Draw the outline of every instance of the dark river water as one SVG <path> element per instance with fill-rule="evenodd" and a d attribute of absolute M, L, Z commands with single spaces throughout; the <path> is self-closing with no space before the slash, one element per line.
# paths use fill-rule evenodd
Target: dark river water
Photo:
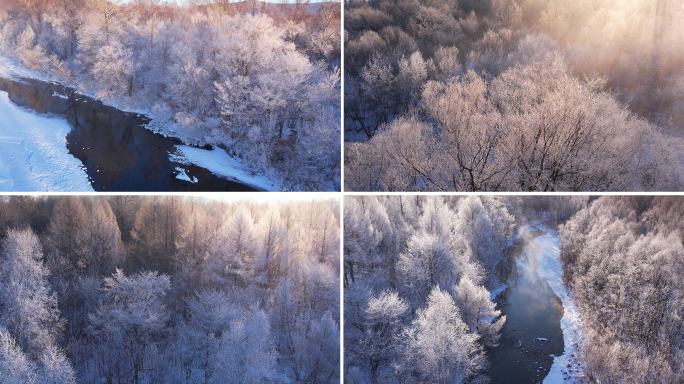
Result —
<path fill-rule="evenodd" d="M 545 280 L 537 275 L 536 268 L 537 247 L 533 239 L 546 233 L 539 231 L 526 231 L 515 243 L 515 247 L 509 247 L 509 265 L 506 281 L 508 288 L 496 298 L 497 307 L 507 316 L 499 346 L 487 351 L 491 364 L 488 374 L 493 384 L 502 383 L 539 383 L 546 377 L 553 362 L 553 355 L 562 355 L 564 350 L 563 336 L 560 324 L 564 312 L 561 301 L 554 293 Z"/>
<path fill-rule="evenodd" d="M 99 101 L 81 95 L 66 87 L 31 79 L 13 80 L 0 78 L 0 90 L 7 92 L 11 101 L 17 105 L 31 109 L 39 113 L 49 113 L 64 116 L 74 129 L 66 136 L 68 152 L 82 162 L 90 179 L 92 187 L 97 191 L 255 191 L 252 187 L 216 176 L 208 170 L 191 164 L 185 165 L 174 162 L 169 159 L 169 153 L 174 152 L 174 145 L 181 144 L 177 139 L 169 138 L 154 133 L 142 126 L 149 121 L 136 113 L 129 113 L 104 105 Z M 176 167 L 183 168 L 190 179 L 197 178 L 196 183 L 178 179 Z M 68 98 L 53 96 L 55 92 Z"/>

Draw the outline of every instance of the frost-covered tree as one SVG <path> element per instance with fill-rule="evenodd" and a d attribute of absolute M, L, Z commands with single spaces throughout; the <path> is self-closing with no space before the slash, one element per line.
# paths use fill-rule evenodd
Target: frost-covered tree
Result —
<path fill-rule="evenodd" d="M 2 258 L 0 265 L 0 321 L 16 338 L 19 347 L 27 352 L 30 357 L 36 358 L 42 355 L 49 347 L 54 345 L 57 337 L 63 325 L 59 318 L 56 295 L 50 292 L 50 288 L 48 284 L 49 271 L 43 263 L 42 246 L 37 236 L 29 229 L 18 231 L 10 230 L 2 246 Z"/>
<path fill-rule="evenodd" d="M 35 365 L 29 360 L 6 328 L 0 325 L 0 374 L 3 378 L 3 382 L 9 384 L 30 384 L 37 383 L 37 374 Z"/>
<path fill-rule="evenodd" d="M 401 280 L 402 291 L 409 300 L 414 310 L 424 303 L 434 286 L 449 287 L 454 284 L 458 277 L 454 258 L 446 245 L 442 243 L 437 236 L 427 233 L 420 233 L 413 236 L 407 244 L 406 251 L 400 254 L 397 266 Z"/>
<path fill-rule="evenodd" d="M 506 316 L 500 317 L 502 311 L 496 310 L 496 304 L 490 301 L 490 293 L 484 286 L 476 286 L 468 277 L 464 277 L 453 289 L 453 296 L 456 306 L 460 309 L 464 322 L 468 325 L 470 332 L 478 334 L 482 339 L 485 346 L 492 347 L 497 346 L 500 336 L 500 332 L 506 320 Z"/>
<path fill-rule="evenodd" d="M 89 266 L 86 260 L 88 251 L 89 231 L 86 218 L 87 212 L 83 200 L 73 196 L 66 196 L 57 201 L 48 228 L 50 242 L 48 244 L 50 249 L 47 260 L 49 266 L 56 277 L 68 279 L 73 276 L 75 272 Z"/>
<path fill-rule="evenodd" d="M 371 376 L 375 382 L 381 382 L 384 376 L 383 369 L 391 367 L 392 362 L 400 356 L 402 343 L 402 317 L 407 314 L 409 306 L 396 292 L 386 291 L 368 300 L 367 306 L 362 314 L 364 321 L 365 333 L 360 342 L 364 354 L 363 359 L 367 361 L 370 369 Z"/>
<path fill-rule="evenodd" d="M 211 257 L 207 266 L 207 278 L 215 284 L 223 285 L 228 284 L 232 286 L 243 286 L 255 275 L 256 247 L 256 240 L 254 236 L 254 222 L 249 211 L 240 207 L 223 226 L 210 251 Z"/>
<path fill-rule="evenodd" d="M 165 330 L 168 313 L 163 299 L 170 286 L 169 278 L 164 275 L 159 275 L 155 272 L 148 272 L 126 277 L 121 270 L 117 270 L 112 277 L 104 279 L 104 291 L 107 299 L 89 318 L 88 332 L 101 343 L 101 347 L 107 350 L 123 352 L 122 358 L 131 374 L 130 380 L 135 384 L 139 384 L 145 375 L 144 371 L 149 368 L 147 364 L 156 352 L 155 347 L 158 336 Z M 109 361 L 109 364 L 117 364 L 121 362 Z"/>
<path fill-rule="evenodd" d="M 101 98 L 109 98 L 116 95 L 124 95 L 133 96 L 134 87 L 134 66 L 131 51 L 125 48 L 117 41 L 113 39 L 108 44 L 100 48 L 97 52 L 94 65 L 91 72 L 92 80 L 97 82 L 98 86 L 97 96 Z"/>
<path fill-rule="evenodd" d="M 269 321 L 265 313 L 261 309 L 253 308 L 240 319 L 231 322 L 228 331 L 223 333 L 216 353 L 217 365 L 217 383 L 226 381 L 257 384 L 273 379 L 275 371 L 276 355 L 273 349 L 273 340 L 270 329 Z"/>
<path fill-rule="evenodd" d="M 482 349 L 477 343 L 477 336 L 468 332 L 468 326 L 461 320 L 458 308 L 449 294 L 436 287 L 430 294 L 427 300 L 427 307 L 419 311 L 406 335 L 408 346 L 406 356 L 407 361 L 416 364 L 412 374 L 417 382 L 452 383 L 462 383 L 473 379 L 476 374 L 487 366 Z"/>
<path fill-rule="evenodd" d="M 38 382 L 48 384 L 76 384 L 76 375 L 70 363 L 65 355 L 54 346 L 50 346 L 43 354 L 40 360 L 40 369 Z"/>
<path fill-rule="evenodd" d="M 121 233 L 114 214 L 107 200 L 100 198 L 96 198 L 90 201 L 88 227 L 88 238 L 86 242 L 86 256 L 88 265 L 87 268 L 95 275 L 106 275 L 112 273 L 116 267 L 122 267 L 122 255 L 124 252 L 124 246 L 121 241 Z"/>
<path fill-rule="evenodd" d="M 136 215 L 135 223 L 131 235 L 137 242 L 140 252 L 136 255 L 146 267 L 163 271 L 170 271 L 172 267 L 172 261 L 177 255 L 183 230 L 184 220 L 180 198 L 176 196 L 154 196 L 143 201 Z"/>
<path fill-rule="evenodd" d="M 316 318 L 310 313 L 298 314 L 290 314 L 290 329 L 282 336 L 290 338 L 290 342 L 284 345 L 287 349 L 280 353 L 293 363 L 292 370 L 287 372 L 288 376 L 297 382 L 310 383 L 324 382 L 331 383 L 339 381 L 339 353 L 335 352 L 339 350 L 339 323 L 333 318 L 331 310 Z"/>
<path fill-rule="evenodd" d="M 124 0 L 89 0 L 88 2 L 89 6 L 96 10 L 99 14 L 99 18 L 102 24 L 101 24 L 105 34 L 105 43 L 108 44 L 111 35 L 116 29 L 117 23 L 121 21 L 121 19 L 125 17 L 125 9 L 122 5 Z"/>
<path fill-rule="evenodd" d="M 190 379 L 194 370 L 198 369 L 202 370 L 204 383 L 211 383 L 217 381 L 215 374 L 220 368 L 222 363 L 218 356 L 222 335 L 230 329 L 231 325 L 243 310 L 234 304 L 227 294 L 216 291 L 204 291 L 189 300 L 188 305 L 188 314 L 189 320 L 181 330 L 177 343 L 178 358 L 183 362 L 183 367 L 187 374 L 187 378 Z"/>
<path fill-rule="evenodd" d="M 681 293 L 684 254 L 678 222 L 682 212 L 682 199 L 678 197 L 624 197 L 602 197 L 578 212 L 560 228 L 561 256 L 565 278 L 573 289 L 582 313 L 584 332 L 581 343 L 582 361 L 586 366 L 587 376 L 602 381 L 638 381 L 646 383 L 676 382 L 682 371 L 682 331 L 684 327 L 682 305 L 684 298 Z"/>
<path fill-rule="evenodd" d="M 45 54 L 41 47 L 35 45 L 35 34 L 30 25 L 17 37 L 17 49 L 16 47 L 17 55 L 25 66 L 42 72 L 45 71 Z"/>
<path fill-rule="evenodd" d="M 491 218 L 496 217 L 496 213 L 490 214 L 479 198 L 472 196 L 461 200 L 459 203 L 457 217 L 455 223 L 456 232 L 463 234 L 463 238 L 471 250 L 474 260 L 478 261 L 484 268 L 487 273 L 494 271 L 497 264 L 503 256 L 505 242 L 499 239 L 507 239 L 510 235 L 505 227 L 498 228 L 500 231 L 496 231 Z"/>
<path fill-rule="evenodd" d="M 288 245 L 287 232 L 283 225 L 275 208 L 271 208 L 261 219 L 258 224 L 260 230 L 263 243 L 260 247 L 261 251 L 260 262 L 266 270 L 266 282 L 271 289 L 275 289 L 280 278 L 286 270 L 288 263 Z"/>

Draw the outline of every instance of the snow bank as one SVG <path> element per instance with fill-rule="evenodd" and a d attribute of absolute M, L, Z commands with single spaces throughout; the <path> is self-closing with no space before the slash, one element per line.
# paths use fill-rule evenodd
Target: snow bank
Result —
<path fill-rule="evenodd" d="M 243 184 L 267 191 L 277 191 L 278 189 L 275 182 L 262 175 L 253 175 L 249 170 L 242 160 L 229 156 L 225 151 L 219 148 L 213 150 L 209 150 L 183 145 L 176 145 L 176 153 L 170 155 L 170 160 L 184 164 L 191 163 L 203 168 L 207 169 L 213 173 L 231 180 L 235 180 Z"/>
<path fill-rule="evenodd" d="M 93 190 L 82 163 L 66 150 L 66 135 L 72 129 L 65 119 L 56 117 L 43 117 L 18 107 L 9 101 L 8 92 L 0 91 L 0 160 L 0 191 L 34 192 L 67 191 L 72 192 Z"/>
<path fill-rule="evenodd" d="M 493 301 L 497 296 L 508 288 L 506 284 L 501 283 L 497 282 L 493 288 L 490 293 L 490 301 Z"/>
<path fill-rule="evenodd" d="M 563 283 L 562 276 L 562 267 L 560 263 L 560 240 L 553 229 L 542 228 L 549 233 L 538 237 L 533 240 L 539 247 L 537 258 L 538 263 L 537 274 L 546 279 L 549 285 L 557 296 L 561 299 L 564 309 L 564 314 L 561 320 L 561 326 L 564 342 L 564 353 L 560 356 L 554 356 L 554 362 L 544 383 L 575 383 L 582 374 L 578 370 L 577 362 L 575 357 L 578 356 L 580 339 L 581 325 L 579 310 L 573 298 Z"/>
<path fill-rule="evenodd" d="M 48 82 L 55 82 L 48 77 L 33 70 L 21 67 L 21 65 L 17 61 L 10 58 L 4 56 L 0 56 L 0 77 L 16 80 L 20 80 L 22 78 L 30 78 Z"/>

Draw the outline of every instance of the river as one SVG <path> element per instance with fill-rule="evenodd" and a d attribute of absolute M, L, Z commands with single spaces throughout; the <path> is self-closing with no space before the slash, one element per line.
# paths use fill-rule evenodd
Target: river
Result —
<path fill-rule="evenodd" d="M 138 114 L 125 112 L 105 105 L 100 101 L 81 95 L 66 87 L 33 79 L 12 80 L 0 77 L 0 90 L 7 92 L 10 100 L 15 104 L 35 111 L 40 114 L 51 114 L 64 116 L 73 128 L 66 136 L 68 152 L 83 163 L 93 189 L 97 191 L 255 191 L 253 187 L 217 176 L 208 170 L 193 164 L 182 164 L 172 161 L 168 156 L 175 151 L 175 145 L 181 144 L 179 140 L 154 133 L 144 127 L 149 120 Z M 186 175 L 191 182 L 177 177 L 182 171 Z"/>
<path fill-rule="evenodd" d="M 507 316 L 499 346 L 487 351 L 491 364 L 488 374 L 493 384 L 504 383 L 538 383 L 543 381 L 550 371 L 555 356 L 563 355 L 564 349 L 564 342 L 561 322 L 564 312 L 563 304 L 544 278 L 537 274 L 539 246 L 533 241 L 547 232 L 526 228 L 507 252 L 508 267 L 504 279 L 508 288 L 494 299 L 503 315 Z"/>

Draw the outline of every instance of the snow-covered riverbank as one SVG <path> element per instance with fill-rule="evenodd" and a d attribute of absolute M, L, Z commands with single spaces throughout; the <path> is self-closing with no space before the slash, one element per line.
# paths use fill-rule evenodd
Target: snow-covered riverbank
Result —
<path fill-rule="evenodd" d="M 276 191 L 280 189 L 280 185 L 274 178 L 270 178 L 264 175 L 254 173 L 244 160 L 229 155 L 222 149 L 218 148 L 210 150 L 184 145 L 179 145 L 174 153 L 169 153 L 169 160 L 183 164 L 193 164 L 199 167 L 204 168 L 221 178 L 266 191 Z M 51 79 L 33 70 L 21 67 L 19 63 L 7 57 L 0 56 L 0 77 L 20 81 L 24 78 L 54 83 Z M 102 102 L 124 112 L 142 114 L 154 120 L 153 114 L 148 110 L 133 110 L 106 100 Z M 4 169 L 1 175 L 6 178 L 5 183 L 1 184 L 0 190 L 15 191 L 14 187 L 7 187 L 9 181 L 24 177 L 21 172 L 9 176 L 10 170 Z M 197 182 L 197 178 L 190 178 L 183 167 L 176 167 L 177 178 L 191 182 Z M 48 186 L 38 189 L 28 186 L 26 190 L 70 191 L 62 188 L 55 183 L 55 189 Z M 23 134 L 25 124 L 19 119 L 12 130 L 17 134 Z M 31 131 L 42 127 L 34 126 L 26 130 L 25 141 L 29 142 L 33 136 Z M 51 96 L 66 99 L 70 98 L 62 93 L 53 92 Z M 9 153 L 15 151 L 0 145 L 0 153 Z M 179 137 L 168 132 L 156 132 L 167 137 Z M 21 111 L 32 114 L 30 110 L 19 108 Z M 81 187 L 74 187 L 73 191 L 79 191 Z M 43 127 L 45 131 L 49 131 L 51 127 Z M 41 114 L 33 114 L 34 117 L 41 117 Z M 12 162 L 19 162 L 18 157 Z M 92 93 L 89 97 L 96 98 Z M 63 149 L 66 153 L 66 145 Z M 66 144 L 65 139 L 61 142 Z"/>
<path fill-rule="evenodd" d="M 21 67 L 17 61 L 5 56 L 0 55 L 0 76 L 6 78 L 10 79 L 19 80 L 22 78 L 29 78 L 48 82 L 52 82 L 54 81 L 36 71 Z"/>
<path fill-rule="evenodd" d="M 574 383 L 584 374 L 578 364 L 577 359 L 581 337 L 581 323 L 579 309 L 575 302 L 574 298 L 563 283 L 562 272 L 562 267 L 560 263 L 560 240 L 555 231 L 549 228 L 542 227 L 538 229 L 545 230 L 546 234 L 535 238 L 534 241 L 539 247 L 537 258 L 537 274 L 541 277 L 546 278 L 547 282 L 554 292 L 561 300 L 564 310 L 564 314 L 561 321 L 561 328 L 563 333 L 564 347 L 563 355 L 554 357 L 554 361 L 549 373 L 543 383 Z"/>
<path fill-rule="evenodd" d="M 10 101 L 7 92 L 0 91 L 0 179 L 0 191 L 22 192 L 53 191 L 94 191 L 82 163 L 67 151 L 66 144 L 66 135 L 72 128 L 64 118 L 40 116 L 17 106 Z"/>

